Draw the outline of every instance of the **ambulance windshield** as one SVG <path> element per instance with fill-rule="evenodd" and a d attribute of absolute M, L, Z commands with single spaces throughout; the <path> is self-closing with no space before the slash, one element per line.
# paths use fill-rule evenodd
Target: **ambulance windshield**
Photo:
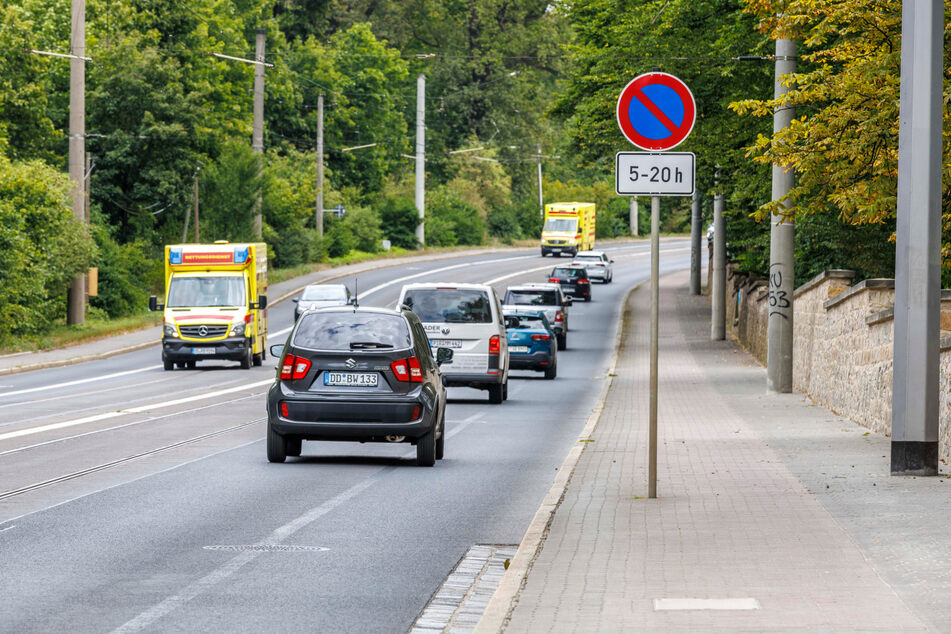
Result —
<path fill-rule="evenodd" d="M 180 307 L 197 307 L 244 306 L 246 302 L 245 282 L 242 275 L 230 275 L 228 276 L 173 276 L 169 288 L 167 306 L 171 308 Z"/>
<path fill-rule="evenodd" d="M 577 222 L 577 218 L 559 218 L 549 217 L 546 221 L 544 228 L 544 231 L 549 232 L 573 232 L 576 230 Z"/>

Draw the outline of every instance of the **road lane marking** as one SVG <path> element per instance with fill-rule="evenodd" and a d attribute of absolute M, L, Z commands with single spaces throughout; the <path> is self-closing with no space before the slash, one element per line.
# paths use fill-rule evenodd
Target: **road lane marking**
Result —
<path fill-rule="evenodd" d="M 13 391 L 0 393 L 0 397 L 5 397 L 64 387 L 83 384 L 101 380 L 134 374 L 156 369 L 162 367 L 162 365 L 153 365 L 131 370 L 93 377 L 60 383 Z"/>
<path fill-rule="evenodd" d="M 469 262 L 440 268 L 398 278 L 371 288 L 371 289 L 360 292 L 359 299 L 362 300 L 368 296 L 390 286 L 412 279 L 459 268 L 478 266 L 482 264 L 494 264 L 511 261 L 529 259 L 537 259 L 536 255 L 496 259 L 482 262 Z"/>
<path fill-rule="evenodd" d="M 41 433 L 114 418 L 132 413 L 142 413 L 148 411 L 211 398 L 274 383 L 274 378 L 245 384 L 229 388 L 168 401 L 161 402 L 99 414 L 62 422 L 0 434 L 0 441 Z"/>
<path fill-rule="evenodd" d="M 555 268 L 558 266 L 567 266 L 568 263 L 561 265 L 552 263 L 548 265 L 519 271 L 494 278 L 482 283 L 486 285 L 493 285 L 501 281 L 529 273 Z M 639 253 L 616 256 L 619 258 L 626 258 L 643 257 L 651 254 L 648 252 L 643 252 Z M 691 250 L 688 248 L 675 249 L 661 250 L 661 254 L 671 254 Z"/>
<path fill-rule="evenodd" d="M 263 554 L 260 550 L 249 550 L 243 552 L 186 587 L 180 592 L 165 599 L 112 631 L 112 634 L 133 634 L 151 626 L 156 622 L 227 579 Z M 401 467 L 390 466 L 380 468 L 369 475 L 363 480 L 271 532 L 268 536 L 253 545 L 260 546 L 280 544 L 301 530 L 377 483 L 387 474 Z M 446 434 L 446 439 L 450 438 L 465 429 L 468 424 L 464 422 Z M 415 455 L 415 450 L 404 452 L 400 457 L 407 458 Z"/>

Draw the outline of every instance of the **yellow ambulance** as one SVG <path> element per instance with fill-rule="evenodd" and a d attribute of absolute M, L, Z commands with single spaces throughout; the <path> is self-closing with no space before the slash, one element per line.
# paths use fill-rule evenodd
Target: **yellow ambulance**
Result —
<path fill-rule="evenodd" d="M 155 296 L 150 297 L 149 306 L 152 311 L 164 311 L 162 358 L 165 370 L 184 367 L 193 368 L 198 360 L 237 360 L 246 370 L 253 365 L 261 365 L 265 357 L 267 322 L 267 252 L 265 243 L 250 243 L 234 244 L 219 240 L 213 244 L 191 244 L 169 245 L 165 246 L 165 301 L 161 304 Z"/>
<path fill-rule="evenodd" d="M 541 253 L 543 257 L 548 254 L 559 255 L 566 252 L 573 257 L 580 251 L 590 250 L 594 247 L 596 214 L 594 203 L 574 202 L 549 203 L 545 207 L 545 215 L 541 238 Z"/>

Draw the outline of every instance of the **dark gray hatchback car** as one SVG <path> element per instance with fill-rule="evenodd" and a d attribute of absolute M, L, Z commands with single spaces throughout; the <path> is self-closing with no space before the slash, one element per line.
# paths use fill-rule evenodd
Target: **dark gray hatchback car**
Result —
<path fill-rule="evenodd" d="M 285 346 L 271 346 L 272 356 L 280 357 L 276 381 L 267 394 L 267 455 L 270 462 L 284 462 L 287 456 L 300 456 L 303 441 L 407 442 L 416 445 L 418 464 L 429 467 L 443 457 L 446 393 L 439 367 L 443 363 L 451 363 L 452 350 L 439 348 L 435 357 L 419 319 L 409 310 L 398 311 L 375 308 L 340 307 L 321 309 L 303 314 L 292 330 Z"/>

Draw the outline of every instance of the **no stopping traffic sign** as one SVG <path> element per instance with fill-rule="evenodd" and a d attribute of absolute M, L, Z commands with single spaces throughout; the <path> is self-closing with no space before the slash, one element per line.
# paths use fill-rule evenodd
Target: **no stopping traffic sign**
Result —
<path fill-rule="evenodd" d="M 655 151 L 672 149 L 685 140 L 694 126 L 696 115 L 696 107 L 692 93 L 683 81 L 672 75 L 660 72 L 653 72 L 638 76 L 626 85 L 619 96 L 616 113 L 619 126 L 622 132 L 629 141 L 642 149 Z"/>

